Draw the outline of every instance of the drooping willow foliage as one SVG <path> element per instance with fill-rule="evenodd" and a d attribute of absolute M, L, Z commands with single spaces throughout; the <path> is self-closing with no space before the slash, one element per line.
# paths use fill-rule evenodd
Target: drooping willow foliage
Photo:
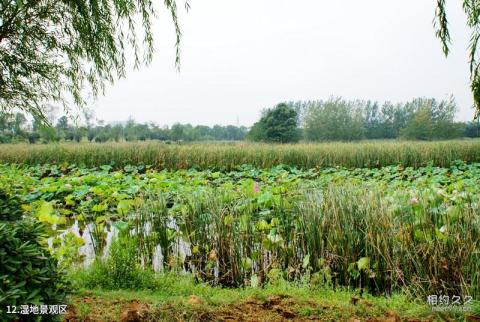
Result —
<path fill-rule="evenodd" d="M 56 102 L 68 106 L 67 102 L 72 102 L 79 106 L 84 106 L 86 94 L 90 92 L 95 97 L 104 90 L 105 84 L 125 76 L 127 53 L 133 52 L 135 67 L 151 62 L 153 51 L 152 21 L 156 17 L 155 0 L 0 0 L 0 110 L 6 112 L 19 109 L 39 119 L 45 120 L 44 113 L 45 104 Z M 181 32 L 179 25 L 175 0 L 164 0 L 164 5 L 170 12 L 176 34 L 176 65 L 179 66 Z M 190 8 L 188 2 L 184 6 Z"/>
<path fill-rule="evenodd" d="M 470 80 L 471 89 L 473 96 L 474 106 L 476 111 L 475 118 L 480 117 L 480 61 L 478 56 L 477 48 L 480 37 L 480 1 L 476 0 L 462 0 L 463 8 L 467 16 L 467 25 L 471 30 L 471 35 L 469 47 Z M 437 0 L 436 17 L 434 24 L 436 29 L 436 35 L 441 41 L 444 54 L 448 57 L 451 39 L 448 27 L 448 23 L 446 9 L 446 0 Z"/>

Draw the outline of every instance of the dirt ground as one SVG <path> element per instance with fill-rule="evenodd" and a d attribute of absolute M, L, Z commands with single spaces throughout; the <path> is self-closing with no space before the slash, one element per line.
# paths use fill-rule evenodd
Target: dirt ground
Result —
<path fill-rule="evenodd" d="M 381 314 L 375 313 L 368 317 L 368 309 L 372 304 L 365 300 L 352 298 L 352 305 L 362 305 L 367 308 L 367 316 L 357 317 L 353 311 L 341 310 L 337 307 L 323 306 L 313 301 L 309 301 L 300 303 L 288 296 L 271 295 L 267 299 L 249 298 L 240 302 L 216 307 L 205 303 L 200 297 L 192 295 L 182 303 L 159 303 L 155 304 L 143 303 L 138 300 L 114 300 L 97 297 L 92 295 L 75 298 L 68 310 L 68 314 L 64 318 L 64 322 L 78 322 L 82 321 L 97 322 L 117 321 L 124 322 L 155 321 L 227 321 L 231 322 L 236 321 L 268 322 L 272 321 L 336 321 L 359 322 L 404 322 L 437 321 L 456 321 L 451 318 L 434 316 L 419 318 L 403 318 L 396 312 L 392 310 Z M 480 322 L 480 318 L 470 316 L 465 319 L 469 322 Z"/>

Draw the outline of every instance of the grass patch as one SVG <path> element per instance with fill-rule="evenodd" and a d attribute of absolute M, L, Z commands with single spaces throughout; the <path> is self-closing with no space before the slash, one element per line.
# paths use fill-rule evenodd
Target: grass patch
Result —
<path fill-rule="evenodd" d="M 338 142 L 307 144 L 264 144 L 243 142 L 222 144 L 198 144 L 172 145 L 156 142 L 94 143 L 68 143 L 41 145 L 17 144 L 5 144 L 0 146 L 0 161 L 7 163 L 22 163 L 32 165 L 50 163 L 75 163 L 90 167 L 108 164 L 113 164 L 118 167 L 143 164 L 159 169 L 220 169 L 231 170 L 247 163 L 259 168 L 267 168 L 280 164 L 303 168 L 343 166 L 348 167 L 371 167 L 375 168 L 395 164 L 402 164 L 406 166 L 419 167 L 431 163 L 436 166 L 449 166 L 455 159 L 471 163 L 480 161 L 480 140 L 469 139 L 431 142 L 413 141 L 368 141 L 353 143 L 342 143 Z"/>
<path fill-rule="evenodd" d="M 442 321 L 446 318 L 453 320 L 463 320 L 464 315 L 459 313 L 436 313 L 420 299 L 414 302 L 404 295 L 396 294 L 390 297 L 378 297 L 365 294 L 361 298 L 357 292 L 339 289 L 316 288 L 296 283 L 282 282 L 267 285 L 263 288 L 240 288 L 234 289 L 214 287 L 204 283 L 196 283 L 192 275 L 163 274 L 156 277 L 154 289 L 138 291 L 126 290 L 113 291 L 100 289 L 88 290 L 80 289 L 71 299 L 77 314 L 82 314 L 83 318 L 87 316 L 94 321 L 115 321 L 134 307 L 143 307 L 145 321 L 208 321 L 221 320 L 227 317 L 248 320 L 255 316 L 255 320 L 276 321 L 289 317 L 299 321 L 313 319 L 324 321 L 339 320 L 345 321 L 351 318 L 384 320 L 388 317 L 402 319 L 416 319 L 416 321 Z"/>
<path fill-rule="evenodd" d="M 136 238 L 129 238 L 126 236 L 121 236 L 113 241 L 109 250 L 109 255 L 107 259 L 97 258 L 92 265 L 85 269 L 73 270 L 69 277 L 73 284 L 78 287 L 95 288 L 101 288 L 109 290 L 122 289 L 131 289 L 136 290 L 157 288 L 155 275 L 152 269 L 142 269 L 138 263 L 139 258 L 136 249 L 138 246 L 138 242 Z"/>

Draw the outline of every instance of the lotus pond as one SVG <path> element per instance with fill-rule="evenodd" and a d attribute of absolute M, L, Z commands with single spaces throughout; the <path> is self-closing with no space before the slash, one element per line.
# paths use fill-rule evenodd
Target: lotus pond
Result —
<path fill-rule="evenodd" d="M 316 285 L 365 289 L 374 294 L 388 294 L 399 291 L 418 296 L 435 293 L 479 295 L 480 289 L 480 163 L 470 164 L 456 162 L 452 166 L 442 168 L 431 166 L 416 168 L 390 166 L 377 169 L 355 168 L 330 168 L 303 170 L 285 166 L 261 169 L 245 165 L 227 172 L 187 170 L 158 171 L 145 166 L 125 166 L 121 170 L 106 166 L 87 168 L 71 164 L 31 166 L 0 164 L 0 188 L 11 198 L 16 198 L 27 216 L 33 216 L 49 227 L 46 243 L 63 267 L 82 267 L 107 257 L 112 239 L 122 235 L 135 244 L 137 266 L 145 270 L 187 272 L 213 285 L 256 287 L 279 280 L 302 281 Z"/>

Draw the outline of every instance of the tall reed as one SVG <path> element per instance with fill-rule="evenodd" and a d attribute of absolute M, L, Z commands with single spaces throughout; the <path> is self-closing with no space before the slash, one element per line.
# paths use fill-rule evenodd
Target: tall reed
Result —
<path fill-rule="evenodd" d="M 148 213 L 152 221 L 159 220 L 160 224 L 153 224 L 151 243 L 161 245 L 167 268 L 173 269 L 180 265 L 185 269 L 194 271 L 199 279 L 230 286 L 268 282 L 281 278 L 292 280 L 310 278 L 312 283 L 365 288 L 374 293 L 389 293 L 402 290 L 418 295 L 443 293 L 453 295 L 480 295 L 480 208 L 474 202 L 450 206 L 431 192 L 421 192 L 414 198 L 404 193 L 389 195 L 379 187 L 360 185 L 330 185 L 326 188 L 305 191 L 295 201 L 282 198 L 272 200 L 269 211 L 262 210 L 251 199 L 231 191 L 207 190 L 193 194 L 185 199 L 181 206 L 173 206 L 161 201 L 162 196 L 150 196 L 136 214 Z M 185 258 L 180 259 L 177 245 L 180 238 L 188 248 Z M 175 226 L 165 224 L 166 215 Z M 167 243 L 163 236 L 171 236 Z"/>
<path fill-rule="evenodd" d="M 357 143 L 332 143 L 281 145 L 245 143 L 171 145 L 157 142 L 97 143 L 30 145 L 26 144 L 0 145 L 0 162 L 9 163 L 41 164 L 50 163 L 75 163 L 92 167 L 112 163 L 117 167 L 142 164 L 151 166 L 158 169 L 186 169 L 194 167 L 200 169 L 221 169 L 230 170 L 245 164 L 251 164 L 256 167 L 267 168 L 280 164 L 284 164 L 301 168 L 328 167 L 342 166 L 349 167 L 378 167 L 396 164 L 417 167 L 432 163 L 437 166 L 449 166 L 454 160 L 462 160 L 468 163 L 480 161 L 480 140 L 457 140 L 455 141 L 423 142 L 393 141 L 369 141 Z"/>

